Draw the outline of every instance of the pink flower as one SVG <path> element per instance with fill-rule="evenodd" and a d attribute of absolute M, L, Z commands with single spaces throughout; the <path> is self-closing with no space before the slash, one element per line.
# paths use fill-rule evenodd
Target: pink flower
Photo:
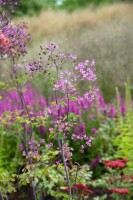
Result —
<path fill-rule="evenodd" d="M 89 139 L 86 143 L 86 145 L 90 147 L 91 145 L 91 139 Z"/>
<path fill-rule="evenodd" d="M 50 41 L 49 45 L 46 46 L 46 49 L 50 51 L 58 50 L 58 46 L 53 42 Z"/>
<path fill-rule="evenodd" d="M 53 128 L 49 128 L 50 133 L 51 132 L 54 132 L 54 129 Z"/>
<path fill-rule="evenodd" d="M 23 151 L 22 155 L 23 153 L 23 156 L 25 156 L 27 155 L 26 151 Z"/>
<path fill-rule="evenodd" d="M 7 37 L 2 33 L 0 31 L 0 45 L 8 46 L 9 48 L 9 41 Z"/>
<path fill-rule="evenodd" d="M 46 141 L 44 139 L 40 139 L 40 143 L 44 143 Z"/>
<path fill-rule="evenodd" d="M 92 58 L 90 66 L 93 67 L 95 64 L 95 60 L 93 59 Z"/>
<path fill-rule="evenodd" d="M 58 165 L 60 164 L 60 161 L 57 161 L 55 162 L 57 166 Z"/>

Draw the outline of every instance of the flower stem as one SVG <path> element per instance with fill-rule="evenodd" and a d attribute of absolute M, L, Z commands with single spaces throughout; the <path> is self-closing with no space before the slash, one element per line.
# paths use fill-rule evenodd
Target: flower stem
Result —
<path fill-rule="evenodd" d="M 63 162 L 66 175 L 66 176 L 68 187 L 69 194 L 72 199 L 72 194 L 70 181 L 67 167 L 64 153 L 63 147 L 63 143 L 59 138 L 58 136 L 58 144 L 61 151 L 62 158 Z"/>
<path fill-rule="evenodd" d="M 2 194 L 1 190 L 0 193 L 0 200 L 4 200 Z"/>

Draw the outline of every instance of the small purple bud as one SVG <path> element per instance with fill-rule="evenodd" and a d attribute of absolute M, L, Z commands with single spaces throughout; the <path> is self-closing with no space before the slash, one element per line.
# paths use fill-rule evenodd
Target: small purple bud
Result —
<path fill-rule="evenodd" d="M 91 131 L 94 135 L 95 134 L 97 133 L 97 129 L 96 128 L 92 128 Z"/>

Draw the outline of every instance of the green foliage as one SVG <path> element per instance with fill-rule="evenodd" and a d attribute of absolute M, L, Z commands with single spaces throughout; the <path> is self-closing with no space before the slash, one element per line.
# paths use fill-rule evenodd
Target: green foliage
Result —
<path fill-rule="evenodd" d="M 115 131 L 115 132 L 119 135 L 115 138 L 114 143 L 117 147 L 116 157 L 125 157 L 129 159 L 129 161 L 126 169 L 127 173 L 132 173 L 133 169 L 133 142 L 132 144 L 133 138 L 133 111 L 131 95 L 131 86 L 129 80 L 128 83 L 127 82 L 125 90 L 126 108 L 126 112 L 124 118 L 121 117 L 119 112 L 118 122 L 117 120 Z M 118 109 L 119 111 L 119 108 Z"/>
<path fill-rule="evenodd" d="M 19 159 L 18 161 L 18 155 L 20 158 L 20 154 L 18 149 L 18 145 L 20 141 L 19 141 L 18 137 L 15 136 L 12 129 L 10 131 L 6 126 L 2 126 L 0 123 L 1 127 L 0 132 L 0 169 L 3 169 L 9 171 L 9 173 L 14 173 L 18 167 L 21 163 Z M 12 148 L 12 152 L 11 150 Z"/>
<path fill-rule="evenodd" d="M 43 2 L 43 0 L 38 0 L 40 1 L 36 0 L 32 0 L 32 3 L 31 0 L 27 1 L 28 0 L 21 0 L 19 9 L 17 11 L 15 14 L 19 16 L 26 14 L 30 15 L 34 15 L 34 14 L 39 12 L 42 8 Z"/>
<path fill-rule="evenodd" d="M 90 4 L 96 5 L 97 6 L 102 4 L 106 4 L 120 2 L 132 2 L 132 0 L 59 0 L 61 1 L 55 0 L 28 0 L 30 1 L 25 0 L 21 0 L 20 2 L 20 6 L 18 10 L 16 11 L 15 15 L 20 16 L 27 14 L 30 15 L 38 14 L 42 9 L 50 9 L 48 8 L 57 9 L 65 9 L 69 11 L 72 11 L 79 8 L 82 8 Z"/>
<path fill-rule="evenodd" d="M 0 189 L 3 195 L 3 197 L 6 197 L 6 194 L 9 193 L 15 192 L 14 184 L 15 180 L 15 176 L 13 173 L 12 175 L 5 171 L 2 171 L 0 168 Z"/>
<path fill-rule="evenodd" d="M 63 191 L 67 186 L 66 178 L 63 164 L 59 164 L 59 165 L 54 164 L 57 157 L 59 153 L 59 151 L 55 151 L 54 149 L 49 149 L 48 147 L 44 147 L 46 148 L 42 150 L 42 156 L 38 157 L 36 157 L 37 161 L 36 163 L 32 165 L 32 169 L 31 167 L 27 162 L 27 164 L 22 171 L 24 173 L 22 173 L 18 176 L 19 182 L 19 187 L 21 186 L 25 186 L 29 184 L 31 179 L 34 186 L 37 186 L 37 190 L 38 198 L 40 198 L 40 191 L 44 190 L 46 194 L 50 194 L 52 196 L 56 197 L 56 199 L 61 199 L 59 198 L 63 197 L 63 199 L 70 199 L 69 195 Z M 76 183 L 81 183 L 85 185 L 89 184 L 91 179 L 92 173 L 88 165 L 79 166 L 75 165 L 71 165 L 72 169 L 68 168 L 71 182 L 73 184 L 75 184 L 75 178 L 77 173 Z"/>
<path fill-rule="evenodd" d="M 83 164 L 87 162 L 90 163 L 95 159 L 98 158 L 104 158 L 106 159 L 110 157 L 114 154 L 115 150 L 114 148 L 113 141 L 114 136 L 113 134 L 115 126 L 115 120 L 111 118 L 107 117 L 105 117 L 100 111 L 98 112 L 97 113 L 97 117 L 94 117 L 90 122 L 88 119 L 88 112 L 83 114 L 82 118 L 86 125 L 86 130 L 85 130 L 88 136 L 90 136 L 92 139 L 92 143 L 91 147 L 85 149 L 84 153 L 81 153 L 81 155 L 79 158 L 79 145 L 77 145 L 77 142 L 69 141 L 73 144 L 70 145 L 73 147 L 73 159 L 81 164 Z M 103 169 L 102 168 L 100 165 L 96 167 L 96 172 L 92 175 L 96 178 L 98 178 L 101 174 Z M 92 133 L 91 130 L 92 128 L 96 128 L 97 131 L 96 134 Z M 95 108 L 93 107 L 95 109 L 90 111 L 90 114 L 95 112 L 97 106 L 95 103 Z M 104 124 L 103 122 L 104 119 Z"/>

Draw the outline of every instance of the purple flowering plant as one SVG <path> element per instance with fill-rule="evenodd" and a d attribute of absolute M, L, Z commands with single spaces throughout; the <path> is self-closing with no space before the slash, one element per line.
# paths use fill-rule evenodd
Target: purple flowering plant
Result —
<path fill-rule="evenodd" d="M 19 112 L 12 109 L 8 112 L 8 108 L 5 113 L 2 109 L 1 124 L 2 131 L 1 134 L 1 152 L 3 156 L 3 147 L 7 140 L 12 141 L 9 139 L 14 137 L 16 132 L 16 137 L 13 139 L 18 138 L 11 144 L 16 146 L 16 141 L 23 143 L 23 146 L 27 154 L 31 153 L 33 155 L 37 154 L 38 150 L 34 146 L 34 150 L 30 151 L 31 149 L 31 145 L 28 146 L 28 142 L 32 140 L 33 132 L 33 128 L 34 124 L 32 122 L 31 114 L 26 101 L 25 101 L 23 84 L 26 82 L 27 78 L 21 80 L 22 75 L 22 68 L 20 71 L 20 66 L 18 63 L 20 57 L 25 56 L 27 52 L 26 47 L 27 43 L 30 39 L 29 35 L 26 30 L 26 26 L 24 23 L 17 25 L 12 24 L 11 17 L 12 19 L 12 11 L 17 7 L 17 1 L 8 1 L 0 0 L 0 4 L 2 12 L 0 16 L 0 62 L 1 66 L 8 66 L 8 69 L 6 73 L 3 77 L 5 79 L 6 83 L 5 82 L 6 87 L 10 85 L 10 87 L 14 87 L 19 98 L 20 105 L 21 109 Z M 3 192 L 5 197 L 9 191 L 9 193 L 15 190 L 11 190 L 10 184 L 9 183 L 9 187 L 6 192 L 0 191 L 0 199 L 3 199 Z M 32 156 L 28 156 L 28 163 L 32 170 Z M 10 133 L 14 132 L 10 138 L 8 134 L 4 137 L 4 132 L 8 130 Z M 18 159 L 17 158 L 18 151 L 16 151 L 14 159 Z M 30 181 L 34 192 L 35 191 L 34 187 L 32 183 L 32 178 Z M 1 170 L 4 171 L 4 165 L 1 165 Z M 5 12 L 3 7 L 8 8 Z M 41 144 L 38 142 L 37 146 Z M 9 176 L 7 173 L 7 177 Z M 36 195 L 33 196 L 36 197 Z M 2 160 L 2 155 L 1 158 Z"/>
<path fill-rule="evenodd" d="M 51 149 L 52 148 L 56 150 L 54 156 L 58 154 L 59 159 L 54 162 L 59 165 L 62 161 L 64 169 L 67 182 L 69 198 L 72 198 L 74 194 L 72 193 L 71 186 L 71 182 L 69 174 L 69 165 L 73 167 L 72 153 L 69 141 L 71 138 L 74 142 L 81 141 L 79 149 L 83 150 L 85 146 L 90 147 L 91 145 L 91 138 L 85 133 L 85 129 L 82 123 L 78 126 L 80 118 L 79 114 L 88 107 L 88 104 L 93 104 L 95 97 L 95 92 L 94 87 L 90 88 L 91 82 L 94 82 L 96 78 L 95 71 L 95 63 L 94 59 L 85 61 L 78 64 L 76 64 L 76 56 L 65 52 L 61 52 L 58 47 L 54 42 L 50 42 L 46 47 L 40 47 L 39 58 L 35 61 L 31 63 L 24 61 L 21 65 L 19 62 L 19 58 L 25 56 L 27 53 L 27 44 L 30 40 L 30 34 L 27 34 L 26 25 L 25 23 L 17 25 L 12 24 L 11 17 L 11 11 L 15 9 L 17 5 L 17 1 L 8 1 L 0 0 L 0 6 L 10 6 L 9 12 L 3 12 L 0 16 L 1 21 L 0 26 L 0 62 L 1 66 L 8 65 L 8 70 L 3 78 L 6 82 L 6 86 L 12 86 L 16 91 L 14 95 L 16 103 L 19 102 L 15 109 L 8 104 L 9 100 L 6 101 L 9 106 L 9 112 L 3 108 L 1 110 L 2 118 L 1 123 L 2 127 L 13 130 L 14 132 L 18 132 L 19 139 L 18 140 L 19 147 L 22 151 L 22 155 L 26 158 L 27 163 L 25 169 L 30 171 L 29 173 L 36 170 L 36 165 L 42 161 L 43 153 L 43 148 Z M 42 114 L 35 113 L 29 105 L 24 92 L 26 83 L 26 82 L 38 74 L 48 76 L 53 96 L 53 101 L 48 108 L 41 108 L 45 112 Z M 45 140 L 43 138 L 38 139 L 34 132 L 36 128 L 44 125 L 47 120 L 50 125 L 48 138 L 49 144 L 44 144 Z M 27 175 L 30 176 L 29 181 L 32 187 L 35 200 L 37 199 L 36 190 L 37 192 L 37 184 L 35 184 L 33 176 Z M 78 87 L 79 82 L 86 82 L 86 87 L 81 93 Z M 78 108 L 78 112 L 71 112 L 71 104 L 76 104 Z M 69 64 L 71 66 L 71 70 L 66 70 L 65 66 Z M 17 189 L 21 181 L 19 180 L 16 187 Z M 3 199 L 2 195 L 2 191 L 0 191 L 0 198 Z M 19 122 L 19 126 L 13 127 Z M 18 180 L 21 176 L 17 176 Z M 7 80 L 7 75 L 10 80 Z M 75 183 L 76 185 L 76 178 Z"/>
<path fill-rule="evenodd" d="M 44 198 L 46 194 L 50 194 L 58 199 L 62 198 L 67 199 L 75 199 L 75 191 L 71 188 L 78 183 L 86 185 L 86 180 L 90 180 L 91 174 L 88 168 L 87 174 L 85 171 L 88 165 L 81 166 L 77 163 L 84 164 L 86 160 L 90 162 L 94 174 L 93 178 L 97 177 L 97 167 L 101 161 L 101 157 L 106 157 L 115 153 L 112 147 L 112 136 L 117 118 L 122 118 L 126 111 L 125 106 L 121 99 L 117 100 L 120 105 L 118 116 L 116 107 L 111 104 L 105 103 L 103 97 L 97 88 L 92 85 L 96 79 L 95 70 L 95 60 L 86 60 L 77 64 L 76 56 L 70 53 L 62 52 L 54 42 L 50 42 L 47 46 L 40 46 L 40 51 L 32 63 L 26 61 L 27 45 L 30 40 L 30 34 L 27 33 L 27 27 L 25 23 L 14 25 L 12 22 L 12 14 L 18 5 L 18 1 L 4 0 L 0 0 L 0 4 L 2 11 L 0 18 L 0 68 L 5 68 L 2 72 L 0 87 L 0 187 L 0 200 L 8 197 L 22 186 L 30 184 L 33 194 L 35 200 Z M 48 103 L 44 97 L 37 92 L 33 90 L 29 84 L 30 80 L 35 80 L 36 76 L 47 77 L 48 82 L 51 89 L 51 99 Z M 67 194 L 60 191 L 68 187 Z M 82 159 L 78 154 L 82 152 L 85 152 Z M 5 153 L 8 152 L 8 156 L 4 157 Z M 3 6 L 8 9 L 3 10 Z M 81 92 L 80 85 L 83 86 Z M 21 62 L 24 56 L 25 60 Z M 94 144 L 91 146 L 92 140 Z"/>
<path fill-rule="evenodd" d="M 54 99 L 50 107 L 47 111 L 47 116 L 51 117 L 54 120 L 51 120 L 51 126 L 49 129 L 50 133 L 49 137 L 55 141 L 57 141 L 57 147 L 61 154 L 63 163 L 65 169 L 67 181 L 68 186 L 69 196 L 72 197 L 71 185 L 69 176 L 68 171 L 67 163 L 71 162 L 72 153 L 71 153 L 69 145 L 69 137 L 76 142 L 78 140 L 82 141 L 81 149 L 85 145 L 89 147 L 91 144 L 91 138 L 85 134 L 84 129 L 78 132 L 74 132 L 71 130 L 77 127 L 77 123 L 79 119 L 79 115 L 71 112 L 70 109 L 71 102 L 76 102 L 79 108 L 79 113 L 83 109 L 87 108 L 87 104 L 94 101 L 95 92 L 89 88 L 90 82 L 96 79 L 94 64 L 94 58 L 90 62 L 87 60 L 76 65 L 75 63 L 76 59 L 76 55 L 61 52 L 56 44 L 51 42 L 45 47 L 40 46 L 41 50 L 39 54 L 39 60 L 30 64 L 26 62 L 27 75 L 30 77 L 34 77 L 37 73 L 41 74 L 45 74 L 49 76 L 51 86 Z M 79 80 L 84 82 L 85 81 L 89 84 L 85 91 L 81 94 L 80 93 L 77 86 Z M 64 70 L 66 62 L 67 63 L 71 64 L 72 68 L 71 70 Z M 56 75 L 54 76 L 51 71 L 54 71 Z"/>

